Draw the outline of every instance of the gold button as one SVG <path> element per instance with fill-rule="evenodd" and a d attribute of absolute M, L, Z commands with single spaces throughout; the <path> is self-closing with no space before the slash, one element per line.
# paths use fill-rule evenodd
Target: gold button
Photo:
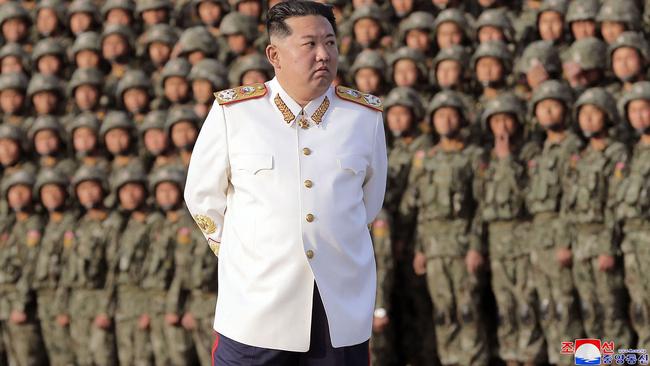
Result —
<path fill-rule="evenodd" d="M 307 250 L 306 253 L 306 255 L 308 259 L 312 259 L 314 255 L 314 254 L 313 250 Z"/>
<path fill-rule="evenodd" d="M 311 188 L 313 186 L 313 182 L 310 180 L 305 180 L 304 184 L 306 188 Z"/>
<path fill-rule="evenodd" d="M 303 147 L 303 154 L 305 155 L 309 155 L 311 154 L 311 150 L 309 148 L 305 147 L 304 149 Z"/>
<path fill-rule="evenodd" d="M 308 222 L 312 222 L 314 219 L 314 215 L 310 213 L 311 214 L 307 214 L 306 217 L 306 221 Z"/>

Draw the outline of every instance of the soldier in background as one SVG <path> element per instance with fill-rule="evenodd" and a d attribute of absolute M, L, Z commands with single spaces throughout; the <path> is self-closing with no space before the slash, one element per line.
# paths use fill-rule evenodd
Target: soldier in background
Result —
<path fill-rule="evenodd" d="M 201 120 L 205 119 L 214 100 L 214 90 L 222 90 L 228 87 L 227 75 L 224 65 L 215 60 L 206 59 L 201 61 L 192 67 L 188 79 L 191 83 L 194 107 L 194 111 Z"/>
<path fill-rule="evenodd" d="M 11 124 L 15 126 L 23 128 L 23 121 L 25 120 L 26 108 L 26 91 L 28 84 L 27 77 L 21 73 L 2 73 L 0 76 L 0 109 L 2 112 L 2 124 Z"/>
<path fill-rule="evenodd" d="M 66 126 L 70 145 L 76 166 L 95 166 L 108 172 L 109 164 L 108 160 L 102 151 L 99 136 L 100 123 L 97 117 L 91 113 L 87 112 L 80 114 Z"/>
<path fill-rule="evenodd" d="M 28 137 L 34 153 L 34 158 L 37 162 L 38 169 L 48 168 L 55 169 L 67 176 L 71 176 L 74 172 L 76 168 L 74 160 L 67 157 L 65 132 L 58 120 L 52 116 L 47 115 L 45 116 L 40 116 L 36 118 L 28 133 Z"/>
<path fill-rule="evenodd" d="M 176 164 L 185 169 L 189 166 L 190 157 L 200 129 L 199 120 L 191 107 L 177 106 L 171 109 L 167 116 L 165 123 L 165 133 L 172 148 L 175 153 L 176 157 L 172 157 Z"/>

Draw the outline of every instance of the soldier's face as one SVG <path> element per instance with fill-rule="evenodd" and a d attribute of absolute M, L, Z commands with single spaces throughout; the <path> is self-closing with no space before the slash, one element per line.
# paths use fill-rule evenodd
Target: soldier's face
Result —
<path fill-rule="evenodd" d="M 411 127 L 413 123 L 413 115 L 408 107 L 400 105 L 395 105 L 388 109 L 386 117 L 389 130 L 395 135 L 400 135 Z"/>
<path fill-rule="evenodd" d="M 176 123 L 172 126 L 171 133 L 171 138 L 172 142 L 175 147 L 187 150 L 193 146 L 196 141 L 197 136 L 198 132 L 196 128 L 191 122 L 185 121 L 181 121 Z"/>
<path fill-rule="evenodd" d="M 452 22 L 442 22 L 438 27 L 436 33 L 436 39 L 438 46 L 442 49 L 452 47 L 450 46 L 461 44 L 463 36 L 462 31 L 456 23 Z"/>
<path fill-rule="evenodd" d="M 442 60 L 438 65 L 436 69 L 436 79 L 440 87 L 445 88 L 449 88 L 459 83 L 462 68 L 459 62 L 454 60 Z"/>
<path fill-rule="evenodd" d="M 612 55 L 612 67 L 616 77 L 622 80 L 627 81 L 638 75 L 642 67 L 642 60 L 637 50 L 631 47 L 622 47 L 615 50 Z"/>
<path fill-rule="evenodd" d="M 157 66 L 163 66 L 169 60 L 172 50 L 170 46 L 164 43 L 160 42 L 154 42 L 150 44 L 148 51 L 149 57 L 153 63 Z"/>
<path fill-rule="evenodd" d="M 53 9 L 49 8 L 43 8 L 38 12 L 36 22 L 36 27 L 39 33 L 43 35 L 49 35 L 53 33 L 57 29 L 58 25 L 58 19 L 56 13 Z"/>
<path fill-rule="evenodd" d="M 102 43 L 102 53 L 104 58 L 110 61 L 112 61 L 123 55 L 128 51 L 128 47 L 127 43 L 121 35 L 117 34 L 111 34 L 106 37 Z"/>
<path fill-rule="evenodd" d="M 235 34 L 227 36 L 227 42 L 229 47 L 234 53 L 239 55 L 244 53 L 244 52 L 248 47 L 248 43 L 245 36 L 242 34 Z"/>
<path fill-rule="evenodd" d="M 545 99 L 539 102 L 538 102 L 535 108 L 535 114 L 538 121 L 542 127 L 546 128 L 562 122 L 564 118 L 565 111 L 564 104 L 558 100 L 554 99 Z"/>
<path fill-rule="evenodd" d="M 220 20 L 222 13 L 221 7 L 213 1 L 204 1 L 199 4 L 198 9 L 198 14 L 202 22 L 206 25 L 212 26 L 216 24 Z"/>
<path fill-rule="evenodd" d="M 271 45 L 267 47 L 267 57 L 274 67 L 276 74 L 288 87 L 296 92 L 310 96 L 318 96 L 329 87 L 337 72 L 338 52 L 334 30 L 326 18 L 319 16 L 301 16 L 286 19 L 286 23 L 291 30 L 291 34 L 285 37 L 271 36 Z"/>
<path fill-rule="evenodd" d="M 430 49 L 429 34 L 424 30 L 416 29 L 408 31 L 405 38 L 405 42 L 408 47 L 414 49 L 419 50 L 426 53 Z"/>
<path fill-rule="evenodd" d="M 186 79 L 182 77 L 177 76 L 173 76 L 166 79 L 164 83 L 164 94 L 171 102 L 176 103 L 184 101 L 189 95 L 189 85 Z"/>
<path fill-rule="evenodd" d="M 363 18 L 355 22 L 354 27 L 354 34 L 356 41 L 364 47 L 369 47 L 378 40 L 380 35 L 381 29 L 379 25 L 374 19 L 367 18 Z"/>
<path fill-rule="evenodd" d="M 257 70 L 250 70 L 246 72 L 245 72 L 242 77 L 241 82 L 242 85 L 249 85 L 257 83 L 262 83 L 266 81 L 268 79 L 266 75 L 261 71 Z"/>
<path fill-rule="evenodd" d="M 608 21 L 603 21 L 601 24 L 601 34 L 604 40 L 609 44 L 613 43 L 619 35 L 625 31 L 625 26 L 622 22 Z"/>
<path fill-rule="evenodd" d="M 81 12 L 72 14 L 70 18 L 70 28 L 73 34 L 77 35 L 90 29 L 93 19 L 91 15 L 87 13 Z"/>
<path fill-rule="evenodd" d="M 476 74 L 477 80 L 483 84 L 488 84 L 500 81 L 504 75 L 502 63 L 499 59 L 492 57 L 481 57 L 476 63 Z"/>
<path fill-rule="evenodd" d="M 0 164 L 6 167 L 14 164 L 18 159 L 20 151 L 20 148 L 17 142 L 11 139 L 4 138 L 0 140 Z"/>
<path fill-rule="evenodd" d="M 206 55 L 201 51 L 193 51 L 195 52 L 191 52 L 188 56 L 188 61 L 193 65 L 195 65 L 200 61 L 206 58 Z"/>
<path fill-rule="evenodd" d="M 436 110 L 433 115 L 433 123 L 435 131 L 441 136 L 452 136 L 459 130 L 461 121 L 461 117 L 459 112 L 456 108 L 450 107 L 441 107 Z"/>
<path fill-rule="evenodd" d="M 589 37 L 596 37 L 596 25 L 594 21 L 590 20 L 578 20 L 580 21 L 575 21 L 571 23 L 571 30 L 576 40 L 583 39 Z"/>
<path fill-rule="evenodd" d="M 27 207 L 31 203 L 32 199 L 32 190 L 30 186 L 22 184 L 18 184 L 13 186 L 8 190 L 7 197 L 8 203 L 11 208 L 18 211 Z"/>
<path fill-rule="evenodd" d="M 43 92 L 38 92 L 33 96 L 32 100 L 37 113 L 41 115 L 50 114 L 56 108 L 58 101 L 57 95 L 55 93 L 48 91 L 41 91 Z"/>
<path fill-rule="evenodd" d="M 630 101 L 627 107 L 627 113 L 628 119 L 630 123 L 635 130 L 641 131 L 645 130 L 650 127 L 650 101 L 641 99 Z"/>
<path fill-rule="evenodd" d="M 160 8 L 162 9 L 157 9 L 147 10 L 142 13 L 142 19 L 146 25 L 153 25 L 166 22 L 168 17 L 168 10 L 164 8 Z"/>
<path fill-rule="evenodd" d="M 27 23 L 23 20 L 19 18 L 13 18 L 5 21 L 2 25 L 2 32 L 4 37 L 7 42 L 19 42 L 27 36 L 27 29 L 28 31 Z"/>
<path fill-rule="evenodd" d="M 144 203 L 145 195 L 145 190 L 142 184 L 134 182 L 129 182 L 120 187 L 118 194 L 119 198 L 120 204 L 123 208 L 129 211 L 134 210 L 140 207 Z"/>
<path fill-rule="evenodd" d="M 35 149 L 38 154 L 43 156 L 55 154 L 59 149 L 59 138 L 55 131 L 47 129 L 36 132 L 34 136 L 34 143 Z"/>
<path fill-rule="evenodd" d="M 251 17 L 255 19 L 258 19 L 261 13 L 262 8 L 260 2 L 257 0 L 247 0 L 240 3 L 237 7 L 237 11 L 243 14 Z"/>
<path fill-rule="evenodd" d="M 393 8 L 395 12 L 398 16 L 403 16 L 409 13 L 413 8 L 413 0 L 391 0 L 391 3 Z"/>
<path fill-rule="evenodd" d="M 77 198 L 80 204 L 84 207 L 88 209 L 96 206 L 103 198 L 103 191 L 101 185 L 96 181 L 91 180 L 87 180 L 79 183 L 76 187 L 76 192 Z"/>
<path fill-rule="evenodd" d="M 23 72 L 23 67 L 21 61 L 18 57 L 14 56 L 7 56 L 2 59 L 1 66 L 2 73 Z"/>
<path fill-rule="evenodd" d="M 105 144 L 107 149 L 111 154 L 118 155 L 124 152 L 129 149 L 130 143 L 130 137 L 129 133 L 125 129 L 119 128 L 115 128 L 108 131 L 105 135 Z"/>
<path fill-rule="evenodd" d="M 485 43 L 491 41 L 504 41 L 505 37 L 503 32 L 500 28 L 493 26 L 484 26 L 479 29 L 478 34 L 478 38 L 480 43 Z"/>
<path fill-rule="evenodd" d="M 156 187 L 155 194 L 156 204 L 164 210 L 168 210 L 176 206 L 180 201 L 180 191 L 177 185 L 171 182 L 161 182 Z"/>
<path fill-rule="evenodd" d="M 605 123 L 606 114 L 598 107 L 594 105 L 588 104 L 581 107 L 579 111 L 578 118 L 579 125 L 585 136 L 590 136 L 598 133 L 604 129 Z"/>
<path fill-rule="evenodd" d="M 361 91 L 365 93 L 375 93 L 379 88 L 381 82 L 381 78 L 377 70 L 370 68 L 360 68 L 356 73 L 354 77 L 357 88 Z"/>
<path fill-rule="evenodd" d="M 38 60 L 37 67 L 38 71 L 42 74 L 47 75 L 54 75 L 58 74 L 61 69 L 62 64 L 60 58 L 54 55 L 47 55 L 42 57 Z"/>
<path fill-rule="evenodd" d="M 63 205 L 65 198 L 65 193 L 64 189 L 60 185 L 54 184 L 46 184 L 41 187 L 40 194 L 41 201 L 44 207 L 49 211 L 53 211 L 57 209 Z"/>
<path fill-rule="evenodd" d="M 553 41 L 558 40 L 562 36 L 564 24 L 563 19 L 561 14 L 555 11 L 544 11 L 539 15 L 538 24 L 538 28 L 540 36 L 542 40 Z"/>
<path fill-rule="evenodd" d="M 397 61 L 394 66 L 394 73 L 393 75 L 395 84 L 398 86 L 413 86 L 417 83 L 419 72 L 416 64 L 412 60 L 408 59 L 403 59 Z"/>
<path fill-rule="evenodd" d="M 75 62 L 79 68 L 89 68 L 98 67 L 100 59 L 98 54 L 94 51 L 90 50 L 82 50 L 75 55 Z"/>
<path fill-rule="evenodd" d="M 212 97 L 213 86 L 211 82 L 207 80 L 194 80 L 192 83 L 192 90 L 195 101 L 202 103 L 206 103 L 210 101 Z"/>
<path fill-rule="evenodd" d="M 153 155 L 158 155 L 162 153 L 167 147 L 168 142 L 166 135 L 164 131 L 160 129 L 150 129 L 145 132 L 143 137 L 145 148 Z"/>
<path fill-rule="evenodd" d="M 495 138 L 498 139 L 501 137 L 509 137 L 514 135 L 517 126 L 515 118 L 511 114 L 507 113 L 496 113 L 490 117 L 489 121 L 489 125 L 492 132 Z"/>
<path fill-rule="evenodd" d="M 123 101 L 126 108 L 129 112 L 136 113 L 140 113 L 145 110 L 149 102 L 149 97 L 146 91 L 140 88 L 131 88 L 124 92 L 123 97 Z"/>
<path fill-rule="evenodd" d="M 116 8 L 109 11 L 106 16 L 105 25 L 114 24 L 124 25 L 128 26 L 131 21 L 131 15 L 124 9 Z"/>
<path fill-rule="evenodd" d="M 76 105 L 82 110 L 90 110 L 94 108 L 98 104 L 99 98 L 99 93 L 98 88 L 92 85 L 86 84 L 77 87 L 74 92 L 74 96 Z"/>
<path fill-rule="evenodd" d="M 97 142 L 97 136 L 95 132 L 91 129 L 87 127 L 79 127 L 74 130 L 73 135 L 73 147 L 76 152 L 89 152 L 95 149 Z"/>
<path fill-rule="evenodd" d="M 17 90 L 12 89 L 3 90 L 0 94 L 0 107 L 4 113 L 13 113 L 17 111 L 22 107 L 25 97 L 23 93 Z"/>

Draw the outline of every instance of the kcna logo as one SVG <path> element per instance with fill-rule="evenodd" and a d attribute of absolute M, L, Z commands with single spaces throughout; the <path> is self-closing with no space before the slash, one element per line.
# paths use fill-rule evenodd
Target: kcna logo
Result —
<path fill-rule="evenodd" d="M 576 339 L 575 342 L 562 342 L 561 353 L 566 355 L 573 354 L 575 361 L 575 365 L 600 365 L 602 356 L 614 354 L 614 341 L 602 342 L 598 339 Z"/>

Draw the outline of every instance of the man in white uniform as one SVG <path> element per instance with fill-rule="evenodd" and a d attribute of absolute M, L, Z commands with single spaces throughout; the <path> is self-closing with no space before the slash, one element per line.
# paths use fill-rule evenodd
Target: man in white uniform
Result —
<path fill-rule="evenodd" d="M 269 82 L 238 87 L 215 93 L 216 99 L 202 127 L 191 158 L 184 196 L 189 210 L 219 259 L 218 280 L 219 289 L 214 324 L 217 336 L 213 358 L 215 365 L 367 365 L 376 289 L 376 266 L 368 227 L 381 208 L 385 190 L 387 161 L 381 102 L 377 97 L 344 87 L 330 85 L 337 72 L 337 50 L 334 16 L 330 7 L 312 1 L 290 1 L 277 4 L 268 12 L 267 29 L 271 41 L 265 52 L 277 75 Z"/>

